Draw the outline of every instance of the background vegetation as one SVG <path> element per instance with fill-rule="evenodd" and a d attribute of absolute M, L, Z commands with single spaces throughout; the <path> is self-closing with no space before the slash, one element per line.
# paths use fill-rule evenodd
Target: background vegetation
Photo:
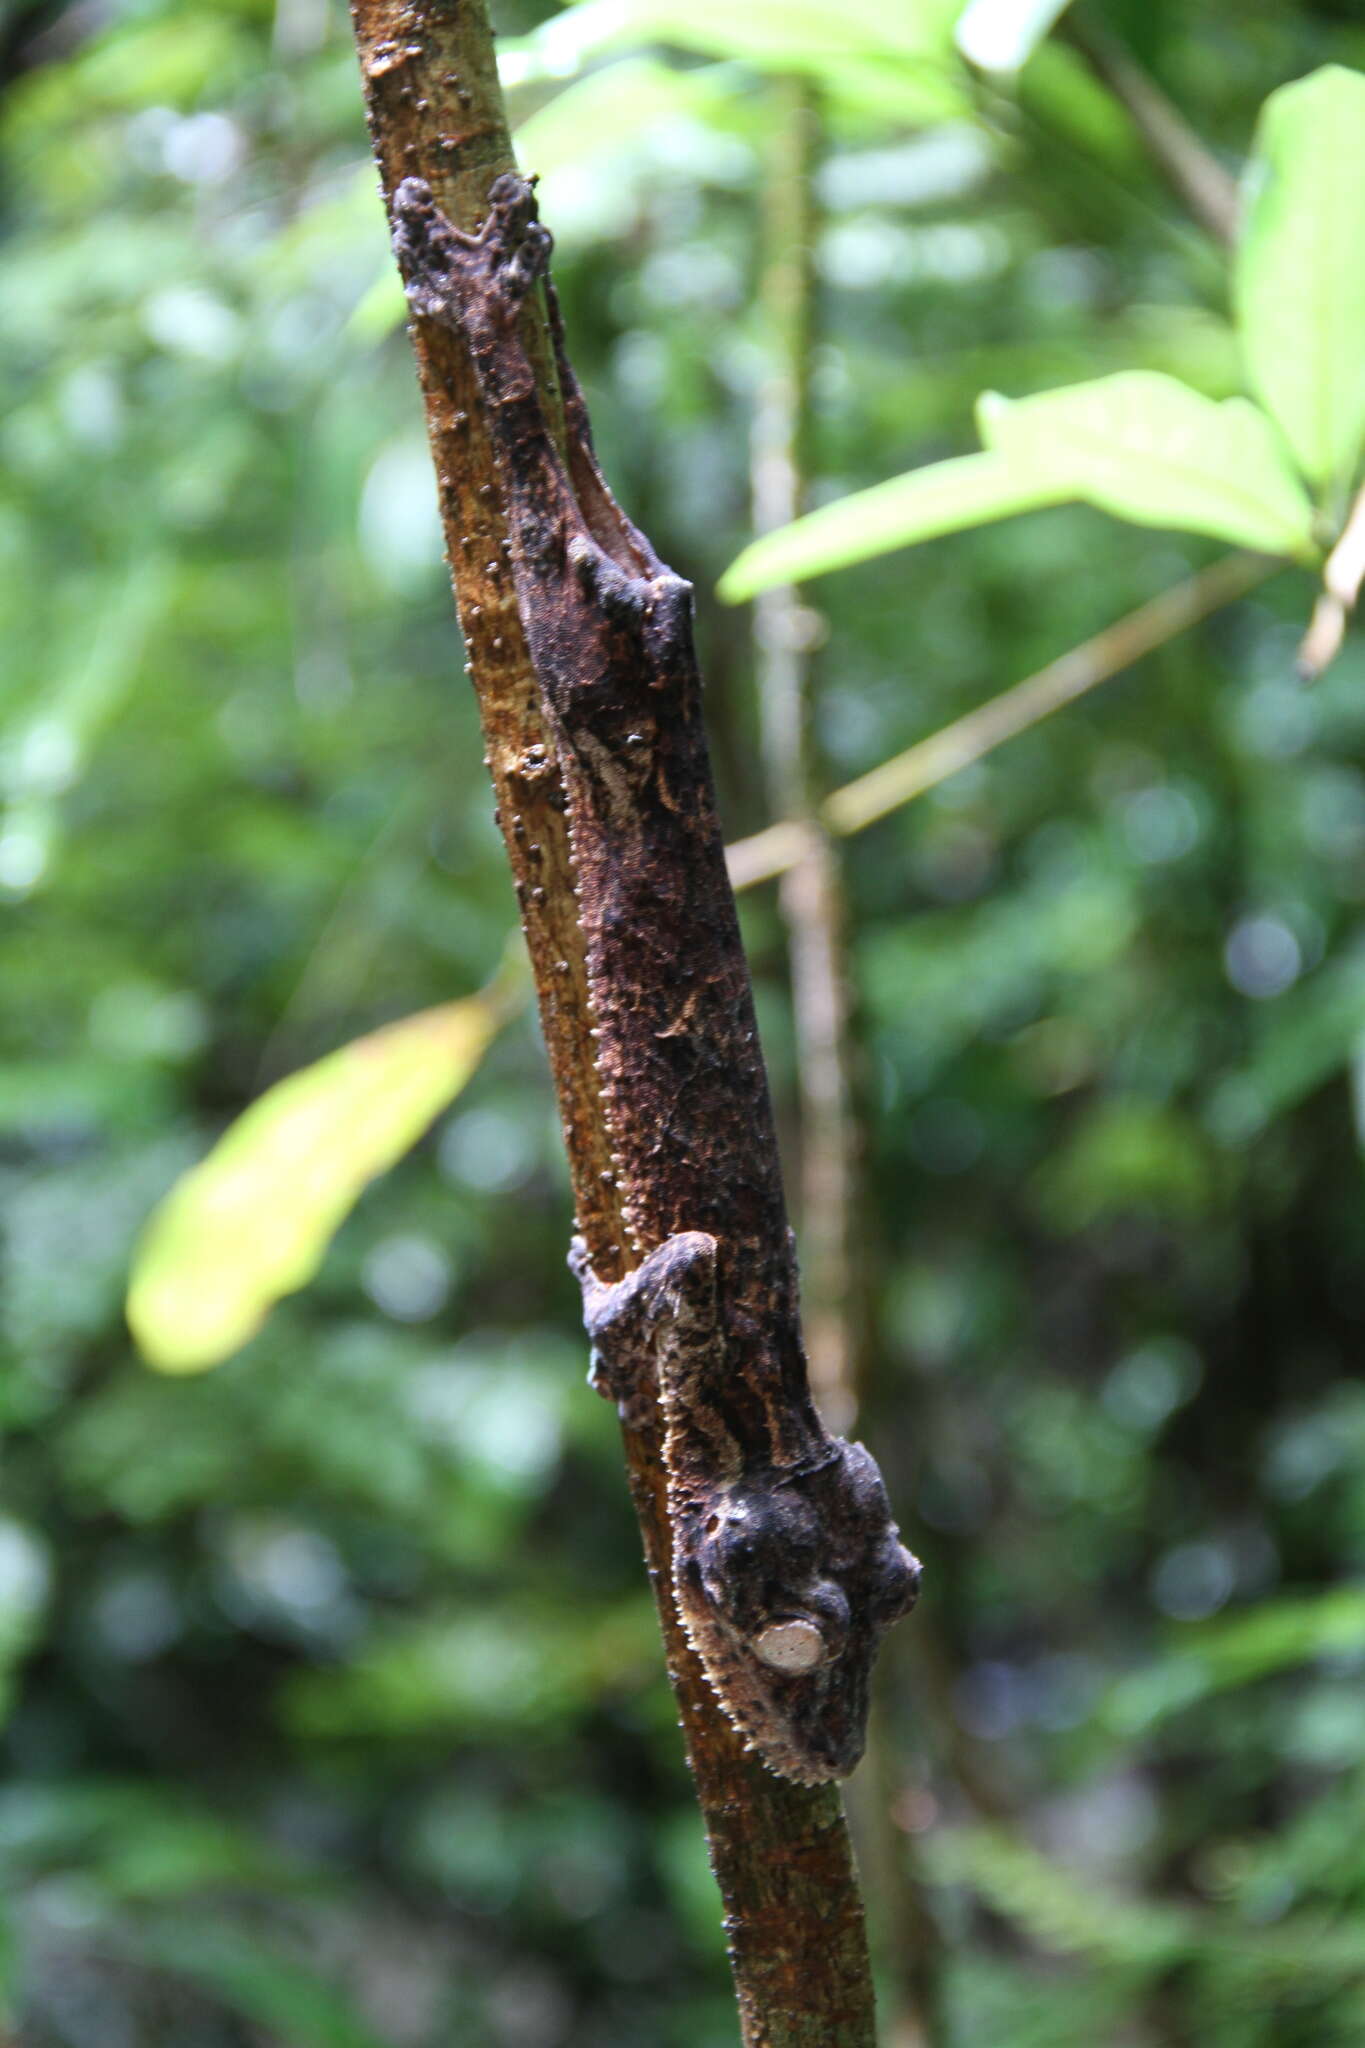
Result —
<path fill-rule="evenodd" d="M 346 1221 L 318 1280 L 215 1374 L 159 1378 L 136 1359 L 122 1317 L 131 1247 L 157 1200 L 263 1086 L 367 1030 L 486 983 L 513 918 L 452 623 L 417 394 L 401 332 L 345 17 L 325 0 L 113 0 L 102 8 L 12 5 L 1 15 L 0 684 L 1 1108 L 0 1977 L 25 2048 L 398 2048 L 725 2043 L 734 2038 L 723 1955 L 607 1407 L 585 1392 L 559 1143 L 533 1023 L 508 1024 L 452 1112 Z M 922 1608 L 886 1657 L 877 1755 L 856 1796 L 893 2031 L 914 2010 L 936 2044 L 1328 2044 L 1365 2032 L 1365 1586 L 1360 1034 L 1365 1030 L 1365 659 L 1352 644 L 1310 694 L 1292 673 L 1313 579 L 1286 569 L 1245 601 L 847 844 L 869 1177 L 864 1249 L 878 1337 L 863 1423 L 928 1571 Z M 506 8 L 509 83 L 559 246 L 557 273 L 608 472 L 665 557 L 695 579 L 727 818 L 736 837 L 765 825 L 746 619 L 711 593 L 751 531 L 747 434 L 764 366 L 759 188 L 787 68 L 819 76 L 823 123 L 811 465 L 824 499 L 974 446 L 972 401 L 1146 368 L 1219 399 L 1241 387 L 1224 254 L 1181 207 L 1110 88 L 1061 35 L 1012 73 L 973 73 L 951 45 L 953 9 L 845 7 L 837 63 L 817 11 L 597 4 L 536 37 L 536 7 Z M 1219 544 L 1063 506 L 847 570 L 811 587 L 827 626 L 817 728 L 829 783 L 844 782 L 954 718 L 1220 553 Z M 1365 36 L 1347 6 L 1113 4 L 1094 10 L 1235 173 L 1267 93 L 1325 62 L 1365 66 Z M 747 928 L 779 1100 L 795 1094 L 772 889 L 747 897 Z"/>

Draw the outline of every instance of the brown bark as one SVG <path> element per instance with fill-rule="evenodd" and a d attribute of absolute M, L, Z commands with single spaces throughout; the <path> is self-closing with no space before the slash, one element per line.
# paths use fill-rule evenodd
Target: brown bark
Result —
<path fill-rule="evenodd" d="M 480 708 L 497 808 L 522 913 L 573 1181 L 578 1224 L 598 1274 L 609 1278 L 627 1240 L 613 1175 L 612 1149 L 595 1073 L 584 963 L 558 779 L 513 593 L 496 478 L 464 346 L 451 331 L 425 321 L 414 336 L 455 592 Z M 713 1700 L 680 1628 L 673 1602 L 664 1472 L 654 1431 L 625 1432 L 629 1476 L 663 1628 L 668 1665 L 722 1897 L 744 2041 L 752 2048 L 865 2048 L 875 2037 L 861 1904 L 838 1792 L 830 1786 L 808 1789 L 779 1780 L 746 1754 Z M 386 202 L 407 175 L 425 178 L 446 216 L 468 229 L 483 216 L 488 187 L 513 162 L 483 0 L 354 0 L 353 14 L 370 121 Z M 527 335 L 547 393 L 554 400 L 546 335 Z"/>

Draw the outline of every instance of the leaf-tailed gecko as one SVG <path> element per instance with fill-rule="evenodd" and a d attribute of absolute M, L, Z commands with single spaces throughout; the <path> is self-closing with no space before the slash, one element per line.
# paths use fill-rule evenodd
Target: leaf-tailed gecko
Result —
<path fill-rule="evenodd" d="M 900 1542 L 878 1468 L 866 1449 L 828 1434 L 811 1402 L 800 1330 L 796 1265 L 784 1207 L 771 1107 L 711 779 L 691 625 L 691 586 L 667 569 L 617 506 L 595 460 L 585 406 L 565 356 L 554 290 L 545 279 L 565 409 L 567 459 L 555 448 L 518 326 L 524 300 L 544 271 L 551 244 L 527 182 L 508 174 L 494 182 L 481 231 L 466 235 L 445 220 L 424 180 L 406 178 L 393 196 L 394 245 L 413 312 L 462 333 L 471 351 L 503 492 L 518 607 L 562 778 L 596 1037 L 596 1064 L 635 1269 L 613 1285 L 598 1280 L 577 1240 L 570 1260 L 582 1288 L 596 1386 L 637 1424 L 656 1401 L 663 1421 L 676 1604 L 721 1709 L 774 1772 L 806 1784 L 847 1775 L 863 1753 L 870 1674 L 883 1632 L 915 1602 L 921 1567 Z"/>

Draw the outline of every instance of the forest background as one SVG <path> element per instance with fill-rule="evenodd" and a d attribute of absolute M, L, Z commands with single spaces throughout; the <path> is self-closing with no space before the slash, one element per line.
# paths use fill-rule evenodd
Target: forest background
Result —
<path fill-rule="evenodd" d="M 345 1220 L 317 1280 L 213 1373 L 157 1374 L 135 1354 L 123 1316 L 131 1256 L 155 1204 L 263 1088 L 368 1030 L 486 985 L 514 914 L 451 614 L 426 450 L 344 13 L 323 0 L 10 6 L 0 17 L 0 897 L 0 1429 L 0 1984 L 25 2048 L 720 2046 L 734 2038 L 723 1948 L 607 1407 L 585 1391 L 559 1137 L 532 1016 L 512 1015 L 448 1114 Z M 886 1654 L 874 1756 L 853 1790 L 891 2041 L 1317 2047 L 1365 2032 L 1365 1396 L 1361 1388 L 1365 659 L 1352 643 L 1310 691 L 1294 675 L 1313 579 L 1288 568 L 1058 714 L 844 841 L 866 1180 L 858 1245 L 873 1360 L 859 1418 L 927 1573 L 923 1605 Z M 1224 250 L 1142 125 L 1116 43 L 1235 177 L 1267 94 L 1327 62 L 1365 67 L 1365 36 L 1348 4 L 1094 7 L 986 71 L 963 61 L 948 6 L 908 8 L 894 38 L 872 8 L 752 10 L 597 2 L 541 25 L 541 8 L 500 9 L 510 103 L 557 242 L 556 273 L 607 472 L 664 557 L 694 580 L 724 814 L 733 839 L 768 825 L 750 621 L 714 585 L 752 533 L 751 422 L 771 367 L 764 206 L 801 71 L 818 130 L 808 463 L 817 503 L 975 446 L 972 404 L 1133 369 L 1170 373 L 1213 399 L 1243 389 Z M 821 777 L 845 785 L 1226 554 L 1218 542 L 1059 506 L 812 581 Z M 745 892 L 744 919 L 789 1158 L 800 1156 L 783 931 L 771 882 Z"/>

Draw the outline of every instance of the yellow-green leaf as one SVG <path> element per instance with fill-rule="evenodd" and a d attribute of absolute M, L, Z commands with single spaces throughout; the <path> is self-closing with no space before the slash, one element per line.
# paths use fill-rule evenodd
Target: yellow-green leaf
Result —
<path fill-rule="evenodd" d="M 205 1160 L 177 1183 L 149 1221 L 135 1257 L 126 1306 L 130 1327 L 147 1362 L 164 1372 L 191 1373 L 220 1363 L 256 1333 L 277 1299 L 304 1286 L 318 1270 L 331 1238 L 369 1181 L 392 1165 L 463 1088 L 507 1013 L 506 995 L 496 983 L 477 996 L 429 1009 L 359 1039 L 274 1086 L 232 1125 Z"/>
<path fill-rule="evenodd" d="M 684 70 L 653 57 L 626 57 L 573 80 L 516 126 L 517 159 L 532 172 L 546 178 L 563 169 L 579 171 L 585 166 L 618 160 L 649 138 L 683 121 L 715 118 L 734 95 L 734 85 L 719 66 L 699 66 Z"/>
<path fill-rule="evenodd" d="M 1365 87 L 1365 74 L 1329 65 L 1271 94 L 1262 111 L 1247 178 L 1246 209 L 1236 268 L 1239 325 L 1251 384 L 1280 426 L 1302 470 L 1318 486 L 1349 482 L 1365 441 Z"/>
<path fill-rule="evenodd" d="M 739 7 L 730 0 L 581 0 L 500 49 L 503 84 L 515 86 L 545 78 L 570 78 L 603 56 L 628 47 L 661 43 L 761 69 L 816 76 L 830 99 L 905 120 L 924 122 L 959 116 L 970 109 L 964 81 L 954 58 L 951 33 L 960 0 L 920 0 L 887 7 L 884 0 L 751 0 Z"/>
<path fill-rule="evenodd" d="M 1251 548 L 1308 562 L 1316 561 L 1311 504 L 1269 419 L 1245 399 L 1214 402 L 1172 377 L 1157 372 L 1131 371 L 1013 401 L 988 392 L 977 403 L 983 443 L 1006 461 L 1022 481 L 1032 477 L 1132 522 L 1208 533 Z"/>
<path fill-rule="evenodd" d="M 772 585 L 801 581 L 905 546 L 1061 500 L 1072 494 L 1064 481 L 1059 487 L 1037 473 L 1019 472 L 997 453 L 985 452 L 927 465 L 829 504 L 745 547 L 720 580 L 717 591 L 723 601 L 737 603 Z"/>

